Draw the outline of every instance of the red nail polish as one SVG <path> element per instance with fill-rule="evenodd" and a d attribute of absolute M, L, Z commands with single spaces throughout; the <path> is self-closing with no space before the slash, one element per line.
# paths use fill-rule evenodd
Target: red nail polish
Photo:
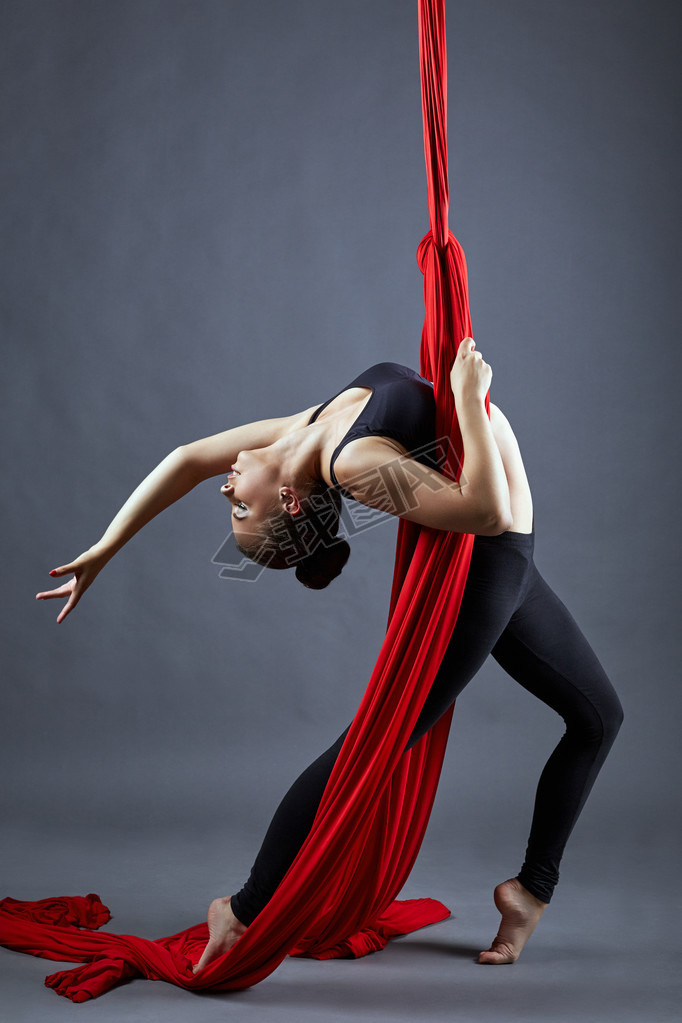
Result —
<path fill-rule="evenodd" d="M 52 576 L 56 575 L 56 570 L 52 570 L 48 573 Z"/>

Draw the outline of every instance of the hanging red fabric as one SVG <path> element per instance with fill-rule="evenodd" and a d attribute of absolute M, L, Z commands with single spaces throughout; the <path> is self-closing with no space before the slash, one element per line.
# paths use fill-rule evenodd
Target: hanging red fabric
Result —
<path fill-rule="evenodd" d="M 248 988 L 270 974 L 288 954 L 323 958 L 364 955 L 383 947 L 388 939 L 450 915 L 446 907 L 432 899 L 395 901 L 414 864 L 425 832 L 439 780 L 452 714 L 451 708 L 408 753 L 403 752 L 442 659 L 457 618 L 471 558 L 473 536 L 425 528 L 400 519 L 387 632 L 366 691 L 325 790 L 312 830 L 273 897 L 235 947 L 194 976 L 192 969 L 209 937 L 205 922 L 158 941 L 94 930 L 110 917 L 96 895 L 21 903 L 7 898 L 0 903 L 0 944 L 46 958 L 86 963 L 46 978 L 47 985 L 76 1002 L 97 996 L 121 981 L 137 976 L 164 980 L 193 991 Z M 444 0 L 419 0 L 420 66 L 430 229 L 418 248 L 418 263 L 424 275 L 425 317 L 420 350 L 420 372 L 435 383 L 437 438 L 449 438 L 457 457 L 447 463 L 444 473 L 457 480 L 463 447 L 450 386 L 450 372 L 460 340 L 471 333 L 464 252 L 448 229 L 448 188 L 446 134 L 446 58 Z"/>

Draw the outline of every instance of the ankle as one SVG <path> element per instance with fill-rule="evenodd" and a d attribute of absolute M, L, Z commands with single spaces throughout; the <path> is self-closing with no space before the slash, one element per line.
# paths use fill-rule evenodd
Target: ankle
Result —
<path fill-rule="evenodd" d="M 243 923 L 235 913 L 232 904 L 232 896 L 228 897 L 224 897 L 223 902 L 229 910 L 230 915 L 232 919 L 232 925 L 234 930 L 240 933 L 244 932 L 248 929 L 247 925 Z"/>
<path fill-rule="evenodd" d="M 528 901 L 534 905 L 538 910 L 543 911 L 547 907 L 548 903 L 542 900 L 535 895 L 528 889 L 525 886 L 518 876 L 512 879 L 516 884 L 520 893 L 526 901 Z"/>

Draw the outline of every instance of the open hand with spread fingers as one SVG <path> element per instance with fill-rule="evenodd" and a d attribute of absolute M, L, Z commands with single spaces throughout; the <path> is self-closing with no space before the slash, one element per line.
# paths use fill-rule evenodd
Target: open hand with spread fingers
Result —
<path fill-rule="evenodd" d="M 112 555 L 101 547 L 94 546 L 83 553 L 73 561 L 52 570 L 49 574 L 54 577 L 66 575 L 73 571 L 73 576 L 66 582 L 52 590 L 43 591 L 36 593 L 36 599 L 68 598 L 66 602 L 60 611 L 56 620 L 58 624 L 72 611 L 85 591 L 91 584 Z"/>

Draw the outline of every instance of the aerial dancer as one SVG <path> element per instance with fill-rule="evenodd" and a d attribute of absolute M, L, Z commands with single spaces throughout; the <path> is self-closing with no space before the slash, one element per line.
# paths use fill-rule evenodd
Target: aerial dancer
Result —
<path fill-rule="evenodd" d="M 281 417 L 246 424 L 177 447 L 141 482 L 96 544 L 50 574 L 71 577 L 37 599 L 66 599 L 56 620 L 63 623 L 107 563 L 145 524 L 204 480 L 220 477 L 237 545 L 245 556 L 274 570 L 291 569 L 308 588 L 323 589 L 343 570 L 351 549 L 339 528 L 342 496 L 400 519 L 387 633 L 361 705 L 348 728 L 290 787 L 274 816 L 248 878 L 238 892 L 218 896 L 209 906 L 207 923 L 156 941 L 95 931 L 109 916 L 96 895 L 22 905 L 10 899 L 0 901 L 0 941 L 11 948 L 86 965 L 48 977 L 48 985 L 75 1001 L 86 1000 L 135 975 L 166 980 L 192 990 L 231 990 L 258 983 L 289 954 L 318 956 L 365 955 L 395 935 L 447 916 L 447 908 L 430 900 L 396 900 L 415 860 L 435 797 L 454 701 L 491 653 L 508 674 L 565 719 L 566 731 L 540 774 L 527 849 L 518 872 L 496 886 L 493 899 L 502 917 L 497 935 L 478 962 L 493 965 L 515 962 L 552 897 L 564 848 L 622 721 L 620 702 L 597 657 L 567 609 L 539 573 L 533 559 L 535 528 L 532 497 L 518 444 L 508 419 L 488 395 L 493 372 L 472 339 L 464 255 L 448 227 L 444 0 L 419 0 L 420 56 L 430 229 L 419 248 L 426 308 L 419 372 L 398 362 L 375 363 L 323 402 Z"/>
<path fill-rule="evenodd" d="M 574 619 L 540 574 L 533 559 L 535 533 L 532 498 L 517 440 L 504 413 L 491 402 L 489 418 L 484 404 L 493 372 L 469 337 L 461 341 L 450 376 L 465 455 L 459 484 L 439 473 L 434 443 L 435 406 L 432 383 L 404 365 L 384 361 L 361 373 L 327 401 L 287 416 L 241 426 L 177 448 L 138 486 L 96 545 L 52 573 L 73 576 L 62 586 L 38 594 L 39 599 L 67 598 L 56 620 L 62 622 L 113 555 L 149 520 L 204 479 L 228 476 L 219 491 L 228 502 L 234 537 L 242 553 L 273 569 L 292 569 L 305 586 L 322 589 L 342 571 L 351 549 L 338 534 L 341 495 L 378 509 L 394 508 L 393 514 L 428 528 L 474 534 L 473 551 L 459 615 L 445 655 L 406 748 L 411 748 L 444 714 L 491 653 L 510 676 L 563 717 L 567 729 L 540 776 L 526 858 L 518 874 L 496 886 L 493 899 L 501 915 L 500 929 L 489 950 L 480 952 L 479 963 L 500 964 L 515 962 L 553 895 L 565 844 L 618 730 L 623 713 L 611 683 Z M 274 816 L 248 880 L 239 892 L 213 900 L 207 914 L 210 938 L 196 968 L 197 972 L 232 947 L 267 905 L 307 835 L 347 731 L 295 781 Z M 326 538 L 310 551 L 310 537 Z"/>

